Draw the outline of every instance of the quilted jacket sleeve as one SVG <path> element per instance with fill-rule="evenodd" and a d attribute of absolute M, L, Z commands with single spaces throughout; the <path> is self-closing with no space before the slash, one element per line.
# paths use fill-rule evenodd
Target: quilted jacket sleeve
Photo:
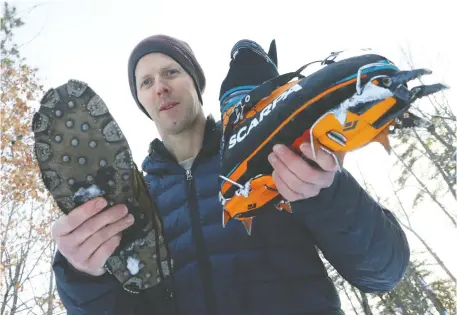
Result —
<path fill-rule="evenodd" d="M 128 314 L 133 315 L 161 315 L 165 313 L 160 309 L 164 306 L 162 301 L 158 296 L 158 291 L 151 289 L 146 292 L 138 294 L 131 294 L 125 291 L 117 280 L 111 275 L 107 273 L 99 277 L 87 275 L 76 270 L 69 264 L 64 256 L 57 251 L 53 264 L 53 268 L 56 280 L 56 284 L 60 299 L 67 311 L 67 315 L 122 315 Z"/>
<path fill-rule="evenodd" d="M 294 202 L 292 206 L 294 213 L 306 226 L 314 237 L 317 245 L 321 250 L 325 257 L 346 280 L 364 292 L 380 292 L 392 290 L 402 278 L 409 262 L 410 256 L 410 251 L 408 242 L 404 232 L 392 213 L 374 201 L 352 176 L 348 171 L 344 170 L 336 175 L 335 180 L 331 187 L 322 190 L 318 196 L 305 200 Z"/>

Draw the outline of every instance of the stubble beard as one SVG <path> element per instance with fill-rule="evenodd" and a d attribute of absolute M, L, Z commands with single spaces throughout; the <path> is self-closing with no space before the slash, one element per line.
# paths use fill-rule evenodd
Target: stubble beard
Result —
<path fill-rule="evenodd" d="M 185 114 L 187 115 L 180 120 L 174 121 L 173 120 L 171 128 L 166 132 L 174 136 L 193 130 L 196 126 L 198 118 L 198 113 L 194 113 L 190 112 Z"/>

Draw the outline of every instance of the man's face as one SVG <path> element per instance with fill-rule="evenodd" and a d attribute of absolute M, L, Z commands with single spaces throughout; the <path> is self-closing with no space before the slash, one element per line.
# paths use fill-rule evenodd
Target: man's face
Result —
<path fill-rule="evenodd" d="M 160 133 L 177 134 L 185 130 L 194 122 L 201 108 L 197 92 L 193 81 L 190 75 L 174 60 L 168 56 L 160 53 L 152 53 L 142 57 L 137 64 L 135 72 L 137 94 L 139 100 L 155 123 Z"/>

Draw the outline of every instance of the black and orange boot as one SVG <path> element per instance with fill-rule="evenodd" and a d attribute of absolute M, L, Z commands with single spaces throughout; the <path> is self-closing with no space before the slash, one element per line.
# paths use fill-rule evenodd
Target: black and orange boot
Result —
<path fill-rule="evenodd" d="M 221 99 L 221 115 L 224 127 L 221 145 L 221 176 L 220 200 L 223 206 L 223 226 L 231 219 L 242 220 L 249 234 L 251 232 L 252 218 L 261 213 L 261 208 L 268 203 L 273 203 L 278 210 L 292 211 L 290 204 L 280 196 L 272 179 L 272 168 L 267 158 L 275 144 L 283 144 L 300 154 L 299 147 L 302 142 L 310 142 L 314 153 L 320 148 L 331 154 L 340 168 L 344 154 L 362 147 L 373 141 L 379 141 L 389 152 L 390 148 L 388 136 L 392 129 L 424 124 L 423 120 L 409 112 L 410 105 L 418 98 L 440 91 L 447 87 L 440 84 L 407 88 L 406 82 L 432 72 L 426 69 L 401 71 L 385 57 L 374 54 L 365 54 L 335 62 L 335 56 L 319 61 L 324 67 L 305 78 L 301 73 L 307 65 L 294 72 L 274 76 L 263 82 L 248 82 L 250 68 L 237 67 L 236 58 L 232 60 L 230 72 L 238 72 L 239 83 L 235 80 L 231 82 L 230 91 L 237 91 L 237 85 L 251 87 L 246 93 L 225 103 L 227 96 Z M 257 63 L 261 64 L 262 56 L 258 53 Z M 270 63 L 263 63 L 267 69 Z"/>

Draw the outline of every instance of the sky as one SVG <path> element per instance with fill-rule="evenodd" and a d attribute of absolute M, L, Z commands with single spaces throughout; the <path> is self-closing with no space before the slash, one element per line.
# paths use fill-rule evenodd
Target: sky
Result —
<path fill-rule="evenodd" d="M 231 47 L 240 39 L 253 39 L 267 49 L 272 39 L 276 39 L 280 73 L 294 71 L 308 62 L 325 58 L 330 52 L 346 49 L 371 48 L 403 67 L 401 48 L 409 50 L 417 67 L 429 68 L 435 72 L 424 79 L 428 83 L 442 82 L 452 86 L 446 95 L 451 104 L 456 100 L 455 88 L 457 84 L 455 73 L 455 53 L 453 35 L 450 30 L 455 28 L 455 10 L 449 8 L 452 1 L 442 0 L 424 2 L 414 1 L 288 1 L 248 1 L 244 0 L 224 1 L 201 1 L 166 0 L 128 1 L 75 0 L 71 1 L 13 1 L 26 24 L 17 34 L 16 40 L 21 46 L 20 51 L 32 66 L 38 67 L 42 83 L 46 89 L 64 84 L 70 79 L 85 81 L 103 98 L 128 140 L 136 163 L 140 165 L 147 153 L 148 145 L 157 135 L 154 125 L 137 107 L 130 93 L 127 74 L 127 60 L 134 46 L 145 37 L 160 33 L 177 37 L 189 43 L 206 74 L 207 86 L 203 96 L 205 113 L 219 118 L 218 89 L 228 70 Z M 361 172 L 381 193 L 389 193 L 387 176 L 394 160 L 385 153 L 376 143 L 347 156 L 346 167 L 355 174 Z M 436 209 L 426 209 L 418 215 L 415 224 L 457 276 L 456 251 L 449 248 L 449 238 L 457 236 L 456 231 Z M 456 214 L 455 201 L 448 206 Z"/>

